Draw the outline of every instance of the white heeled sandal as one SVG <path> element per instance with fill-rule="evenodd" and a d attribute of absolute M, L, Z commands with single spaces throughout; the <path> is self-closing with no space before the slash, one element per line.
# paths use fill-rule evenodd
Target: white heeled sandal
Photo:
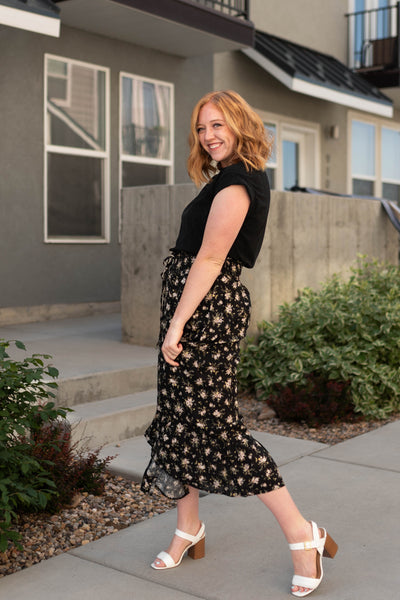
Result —
<path fill-rule="evenodd" d="M 292 581 L 292 586 L 307 588 L 307 591 L 291 591 L 292 594 L 297 597 L 304 597 L 312 593 L 318 587 L 322 580 L 323 575 L 322 556 L 333 558 L 338 550 L 338 546 L 329 535 L 324 528 L 321 528 L 324 536 L 320 537 L 320 528 L 312 521 L 310 521 L 312 528 L 313 540 L 299 543 L 295 543 L 289 544 L 290 550 L 308 550 L 317 549 L 316 560 L 317 577 L 315 578 L 306 577 L 298 575 L 294 575 Z"/>
<path fill-rule="evenodd" d="M 157 556 L 155 561 L 151 565 L 152 568 L 159 570 L 174 568 L 180 565 L 180 564 L 186 551 L 192 559 L 199 559 L 205 557 L 205 527 L 204 523 L 201 523 L 200 529 L 196 536 L 191 535 L 178 529 L 175 530 L 175 535 L 191 542 L 183 551 L 179 559 L 176 563 L 170 555 L 166 551 L 161 551 Z M 157 559 L 163 561 L 164 565 L 157 565 L 156 563 Z"/>

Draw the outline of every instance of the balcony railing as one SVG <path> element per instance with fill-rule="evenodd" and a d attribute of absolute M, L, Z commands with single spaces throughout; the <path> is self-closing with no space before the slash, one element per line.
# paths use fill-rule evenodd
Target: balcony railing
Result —
<path fill-rule="evenodd" d="M 194 1 L 207 7 L 221 12 L 229 16 L 238 18 L 241 17 L 248 20 L 249 18 L 249 0 L 194 0 Z"/>
<path fill-rule="evenodd" d="M 400 49 L 399 38 L 400 1 L 396 5 L 351 13 L 346 15 L 348 24 L 348 62 L 350 67 L 360 72 L 378 87 L 399 86 Z"/>

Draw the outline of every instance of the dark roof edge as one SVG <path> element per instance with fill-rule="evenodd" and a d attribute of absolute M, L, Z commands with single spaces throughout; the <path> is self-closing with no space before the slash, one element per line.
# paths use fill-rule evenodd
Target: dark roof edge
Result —
<path fill-rule="evenodd" d="M 350 72 L 352 77 L 357 78 L 361 78 L 364 83 L 376 91 L 378 95 L 374 95 L 374 98 L 370 100 L 381 104 L 393 107 L 393 101 L 378 89 L 371 84 L 359 74 L 353 71 L 338 59 L 333 56 L 308 47 L 278 36 L 259 30 L 255 30 L 255 40 L 254 49 L 262 53 L 262 50 L 257 49 L 257 44 L 262 45 L 257 41 L 257 37 L 262 36 L 267 36 L 282 43 L 290 45 L 319 57 L 323 60 L 334 61 Z M 268 58 L 286 73 L 290 76 L 312 84 L 324 87 L 350 95 L 365 99 L 368 95 L 356 90 L 347 90 L 333 84 L 319 82 L 311 77 L 307 77 L 298 71 L 283 60 L 278 57 Z"/>
<path fill-rule="evenodd" d="M 364 94 L 355 90 L 350 90 L 343 88 L 343 89 L 328 82 L 326 83 L 320 83 L 306 77 L 300 73 L 296 72 L 293 77 L 314 85 L 331 89 L 331 90 L 341 92 L 339 93 L 347 94 L 350 96 L 355 96 L 364 99 L 368 97 Z M 380 96 L 372 98 L 373 97 L 368 98 L 371 102 L 375 102 L 392 107 L 394 102 L 388 97 L 382 93 L 380 93 Z M 354 73 L 354 75 L 361 76 Z"/>
<path fill-rule="evenodd" d="M 51 0 L 27 0 L 26 2 L 22 2 L 18 0 L 0 0 L 0 5 L 6 6 L 14 9 L 37 14 L 52 18 L 59 18 L 60 8 L 54 4 Z"/>

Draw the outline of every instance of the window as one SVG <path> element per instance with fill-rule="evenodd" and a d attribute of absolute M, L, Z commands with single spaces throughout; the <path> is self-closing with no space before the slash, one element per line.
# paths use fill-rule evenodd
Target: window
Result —
<path fill-rule="evenodd" d="M 351 170 L 352 176 L 351 193 L 362 196 L 373 196 L 382 197 L 400 203 L 400 170 L 399 166 L 400 146 L 400 126 L 396 129 L 387 126 L 387 122 L 383 121 L 369 123 L 355 119 L 351 121 L 352 143 L 352 163 Z"/>
<path fill-rule="evenodd" d="M 382 192 L 382 196 L 387 199 L 395 201 L 400 205 L 400 170 L 399 166 L 400 148 L 400 131 L 398 130 L 390 129 L 386 127 L 382 127 L 381 138 Z"/>
<path fill-rule="evenodd" d="M 395 38 L 397 34 L 397 17 L 396 0 L 349 0 L 348 6 L 350 15 L 349 20 L 349 59 L 351 68 L 358 68 L 377 64 L 384 54 L 384 48 L 393 48 L 390 46 L 379 42 L 376 40 Z"/>
<path fill-rule="evenodd" d="M 363 53 L 364 33 L 364 14 L 356 14 L 353 18 L 353 28 L 354 50 L 354 60 L 355 64 L 351 66 L 359 67 L 364 61 Z M 366 10 L 365 4 L 365 0 L 354 0 L 354 6 L 349 11 L 359 13 Z"/>
<path fill-rule="evenodd" d="M 284 190 L 290 190 L 294 186 L 298 186 L 300 182 L 299 172 L 300 168 L 299 159 L 299 142 L 291 140 L 283 140 L 282 143 L 283 165 L 283 186 Z"/>
<path fill-rule="evenodd" d="M 356 195 L 362 195 L 373 196 L 375 192 L 375 126 L 371 124 L 359 121 L 353 120 L 352 125 L 352 193 Z"/>
<path fill-rule="evenodd" d="M 108 86 L 109 74 L 107 69 L 90 64 L 59 57 L 47 55 L 45 61 L 45 240 L 49 242 L 104 242 L 109 240 L 109 193 Z"/>
<path fill-rule="evenodd" d="M 266 170 L 268 177 L 271 189 L 275 189 L 276 187 L 277 156 L 276 148 L 277 132 L 277 128 L 275 124 L 269 123 L 264 123 L 264 125 L 268 138 L 273 140 L 272 152 L 270 157 L 269 157 Z"/>
<path fill-rule="evenodd" d="M 151 80 L 124 73 L 121 76 L 120 152 L 121 163 L 120 170 L 121 187 L 171 183 L 173 179 L 173 85 L 169 83 Z"/>

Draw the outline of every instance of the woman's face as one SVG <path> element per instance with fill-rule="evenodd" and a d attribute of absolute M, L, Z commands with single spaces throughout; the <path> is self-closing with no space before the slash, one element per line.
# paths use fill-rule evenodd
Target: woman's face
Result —
<path fill-rule="evenodd" d="M 200 144 L 211 157 L 223 167 L 227 166 L 232 163 L 232 158 L 236 149 L 237 143 L 236 137 L 226 123 L 222 113 L 213 103 L 209 102 L 200 109 L 198 120 L 197 128 Z"/>

